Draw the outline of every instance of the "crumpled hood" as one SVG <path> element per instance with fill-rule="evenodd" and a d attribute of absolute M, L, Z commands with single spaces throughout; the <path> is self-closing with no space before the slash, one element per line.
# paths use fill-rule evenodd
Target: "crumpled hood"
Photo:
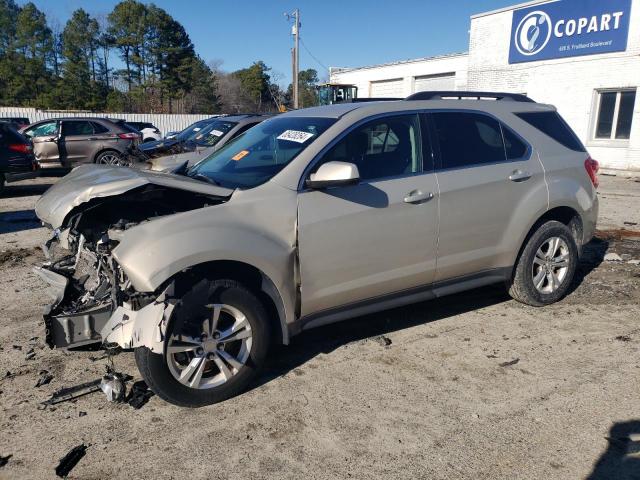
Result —
<path fill-rule="evenodd" d="M 186 162 L 188 162 L 188 166 L 194 165 L 208 156 L 216 149 L 213 146 L 208 148 L 202 149 L 191 152 L 176 154 L 162 157 L 158 157 L 148 161 L 147 163 L 151 165 L 151 170 L 158 171 L 169 171 L 174 169 Z"/>
<path fill-rule="evenodd" d="M 183 176 L 115 166 L 97 165 L 84 165 L 76 168 L 44 193 L 36 203 L 35 211 L 38 218 L 55 229 L 61 226 L 66 216 L 76 207 L 95 198 L 115 196 L 148 184 L 156 185 L 224 198 L 230 197 L 234 190 L 217 186 Z"/>

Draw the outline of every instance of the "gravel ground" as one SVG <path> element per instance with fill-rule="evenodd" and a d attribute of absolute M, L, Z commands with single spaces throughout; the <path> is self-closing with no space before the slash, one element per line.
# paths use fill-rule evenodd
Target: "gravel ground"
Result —
<path fill-rule="evenodd" d="M 154 397 L 138 411 L 127 404 L 109 404 L 101 392 L 45 409 L 40 405 L 54 390 L 101 377 L 106 363 L 100 351 L 70 353 L 45 347 L 41 311 L 46 301 L 43 284 L 30 270 L 43 258 L 37 247 L 48 235 L 32 215 L 35 201 L 55 179 L 44 178 L 9 186 L 0 204 L 0 457 L 11 456 L 0 470 L 0 478 L 54 478 L 57 462 L 74 446 L 85 443 L 88 451 L 68 477 L 77 479 L 132 478 L 417 478 L 640 479 L 640 266 L 628 262 L 640 258 L 640 182 L 616 177 L 602 177 L 600 234 L 587 248 L 573 292 L 559 304 L 537 309 L 514 302 L 499 288 L 486 288 L 324 327 L 295 338 L 290 346 L 276 349 L 265 373 L 251 391 L 221 404 L 194 410 L 176 408 Z M 116 369 L 138 377 L 131 353 L 115 357 Z M 54 375 L 51 383 L 35 388 L 42 369 Z M 606 253 L 617 253 L 623 261 L 603 261 Z"/>

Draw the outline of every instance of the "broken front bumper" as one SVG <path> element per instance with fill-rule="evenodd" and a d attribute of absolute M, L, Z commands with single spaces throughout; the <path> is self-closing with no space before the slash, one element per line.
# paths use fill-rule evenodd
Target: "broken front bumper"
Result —
<path fill-rule="evenodd" d="M 111 305 L 104 305 L 67 315 L 62 314 L 56 315 L 51 314 L 64 299 L 69 280 L 62 275 L 40 267 L 35 267 L 34 271 L 50 285 L 46 292 L 54 299 L 52 303 L 45 307 L 43 316 L 46 330 L 46 342 L 50 347 L 69 348 L 78 347 L 102 342 L 101 332 L 111 316 L 112 312 Z"/>
<path fill-rule="evenodd" d="M 124 349 L 129 349 L 141 346 L 145 346 L 158 353 L 162 353 L 166 328 L 175 304 L 174 300 L 168 300 L 166 289 L 155 301 L 136 311 L 121 305 L 113 310 L 110 303 L 67 315 L 52 315 L 51 313 L 64 300 L 69 281 L 62 275 L 37 266 L 34 271 L 50 285 L 47 291 L 54 301 L 44 309 L 44 317 L 47 344 L 52 348 L 71 348 L 100 343 L 107 345 L 117 345 Z"/>

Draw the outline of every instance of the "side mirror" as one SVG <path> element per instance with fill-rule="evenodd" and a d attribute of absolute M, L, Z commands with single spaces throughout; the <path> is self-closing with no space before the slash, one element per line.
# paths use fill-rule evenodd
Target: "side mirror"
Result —
<path fill-rule="evenodd" d="M 316 174 L 311 174 L 309 179 L 306 180 L 306 186 L 313 189 L 319 189 L 336 186 L 352 185 L 358 183 L 360 177 L 358 169 L 356 165 L 352 163 L 335 161 L 331 161 L 321 165 Z"/>

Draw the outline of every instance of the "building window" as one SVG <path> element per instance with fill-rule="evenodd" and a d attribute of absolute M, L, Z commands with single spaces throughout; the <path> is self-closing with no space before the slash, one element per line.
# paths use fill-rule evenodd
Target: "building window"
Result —
<path fill-rule="evenodd" d="M 622 90 L 610 90 L 598 92 L 597 108 L 597 114 L 595 127 L 594 138 L 598 140 L 628 140 L 630 136 L 636 93 L 636 89 L 626 89 Z"/>

